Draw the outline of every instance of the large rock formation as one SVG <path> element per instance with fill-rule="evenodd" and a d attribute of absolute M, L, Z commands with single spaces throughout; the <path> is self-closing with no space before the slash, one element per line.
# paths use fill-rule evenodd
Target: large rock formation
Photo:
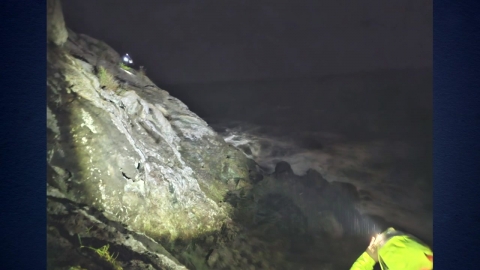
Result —
<path fill-rule="evenodd" d="M 118 54 L 106 44 L 84 35 L 77 35 L 70 31 L 68 41 L 64 43 L 66 31 L 58 0 L 49 4 L 49 40 L 53 42 L 48 47 L 47 91 L 48 151 L 48 195 L 49 209 L 55 208 L 55 199 L 61 198 L 72 205 L 78 204 L 87 205 L 101 212 L 107 219 L 126 225 L 129 229 L 149 235 L 157 240 L 192 239 L 220 230 L 229 219 L 230 205 L 220 203 L 226 193 L 249 184 L 249 174 L 256 166 L 239 151 L 226 143 L 201 119 L 193 113 L 181 102 L 153 84 L 144 74 L 120 65 Z M 49 210 L 49 225 L 57 222 L 59 213 Z M 79 227 L 67 230 L 69 234 L 78 233 Z M 55 240 L 49 243 L 62 243 L 52 234 L 48 236 Z M 56 249 L 54 244 L 48 248 Z"/>

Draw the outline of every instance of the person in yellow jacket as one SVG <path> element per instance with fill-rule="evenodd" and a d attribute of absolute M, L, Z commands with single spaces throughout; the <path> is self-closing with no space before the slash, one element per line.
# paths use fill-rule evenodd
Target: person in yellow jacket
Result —
<path fill-rule="evenodd" d="M 351 270 L 372 270 L 377 262 L 378 262 L 383 270 L 433 270 L 433 252 L 429 247 L 413 236 L 399 231 L 393 228 L 389 228 L 384 232 L 376 237 L 372 237 L 370 244 L 364 253 L 358 258 L 350 269 Z"/>

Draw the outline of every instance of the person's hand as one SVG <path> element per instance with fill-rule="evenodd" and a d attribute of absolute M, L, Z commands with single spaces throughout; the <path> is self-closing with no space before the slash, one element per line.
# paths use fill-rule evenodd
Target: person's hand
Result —
<path fill-rule="evenodd" d="M 375 262 L 378 262 L 377 242 L 379 241 L 376 241 L 378 237 L 372 237 L 371 241 L 366 251 Z"/>

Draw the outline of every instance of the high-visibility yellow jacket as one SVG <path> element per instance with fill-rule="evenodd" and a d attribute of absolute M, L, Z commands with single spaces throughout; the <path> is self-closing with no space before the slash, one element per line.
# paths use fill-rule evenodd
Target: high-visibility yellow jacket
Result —
<path fill-rule="evenodd" d="M 392 237 L 382 246 L 378 249 L 378 260 L 383 270 L 433 270 L 433 252 L 429 247 L 421 243 L 409 235 L 398 235 Z M 354 263 L 350 270 L 372 270 L 376 262 L 367 252 L 364 252 Z"/>

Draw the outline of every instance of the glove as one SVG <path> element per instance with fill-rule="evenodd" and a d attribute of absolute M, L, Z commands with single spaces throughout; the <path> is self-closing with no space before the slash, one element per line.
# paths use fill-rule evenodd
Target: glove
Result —
<path fill-rule="evenodd" d="M 371 241 L 366 251 L 375 261 L 376 262 L 378 262 L 378 249 L 379 245 L 385 244 L 384 243 L 386 235 L 390 233 L 394 233 L 396 230 L 393 228 L 391 227 L 389 228 L 381 234 L 379 234 L 374 237 L 372 237 Z"/>
<path fill-rule="evenodd" d="M 378 254 L 377 245 L 380 239 L 380 237 L 376 236 L 378 237 L 372 237 L 371 241 L 369 245 L 366 250 L 367 254 L 376 262 L 378 262 Z"/>

